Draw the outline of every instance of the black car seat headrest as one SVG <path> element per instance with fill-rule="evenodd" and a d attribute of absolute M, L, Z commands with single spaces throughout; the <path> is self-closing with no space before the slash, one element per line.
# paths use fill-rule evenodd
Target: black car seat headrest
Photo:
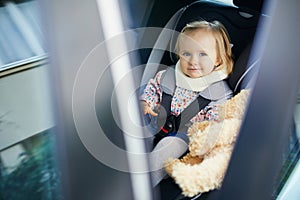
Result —
<path fill-rule="evenodd" d="M 245 0 L 233 0 L 233 4 L 237 6 L 242 9 L 249 10 L 249 9 L 254 10 L 260 12 L 262 11 L 263 5 L 264 4 L 265 4 L 267 0 L 257 0 L 253 1 Z"/>

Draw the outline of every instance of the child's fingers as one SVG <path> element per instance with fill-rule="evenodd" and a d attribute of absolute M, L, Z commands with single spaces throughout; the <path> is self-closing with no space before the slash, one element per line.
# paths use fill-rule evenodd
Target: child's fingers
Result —
<path fill-rule="evenodd" d="M 148 103 L 144 101 L 142 102 L 143 106 L 144 115 L 149 114 L 153 116 L 157 116 L 158 114 L 151 109 L 151 107 L 147 104 Z"/>
<path fill-rule="evenodd" d="M 155 112 L 150 108 L 148 110 L 148 114 L 152 115 L 153 116 L 157 116 L 159 114 Z"/>

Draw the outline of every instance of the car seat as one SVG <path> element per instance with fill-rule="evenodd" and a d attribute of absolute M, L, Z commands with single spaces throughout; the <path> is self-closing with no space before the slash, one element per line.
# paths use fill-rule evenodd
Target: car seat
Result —
<path fill-rule="evenodd" d="M 157 72 L 163 67 L 175 65 L 177 61 L 177 56 L 173 53 L 178 34 L 187 23 L 197 20 L 203 19 L 208 21 L 217 20 L 221 22 L 227 29 L 233 45 L 232 50 L 235 62 L 233 71 L 227 82 L 236 95 L 242 88 L 248 87 L 254 74 L 254 69 L 260 59 L 254 58 L 249 59 L 253 41 L 257 30 L 258 23 L 261 17 L 265 17 L 261 13 L 257 11 L 219 2 L 214 2 L 206 0 L 198 0 L 178 10 L 168 22 L 160 34 L 152 50 L 145 68 L 141 82 L 141 89 L 146 85 L 150 78 L 153 78 Z M 159 186 L 160 190 L 161 199 L 181 199 L 180 194 L 181 192 L 177 185 L 169 178 L 162 181 Z"/>

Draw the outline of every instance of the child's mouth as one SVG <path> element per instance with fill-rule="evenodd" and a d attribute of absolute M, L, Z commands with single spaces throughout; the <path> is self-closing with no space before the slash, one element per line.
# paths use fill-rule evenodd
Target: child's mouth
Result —
<path fill-rule="evenodd" d="M 188 70 L 193 71 L 197 71 L 201 69 L 199 68 L 188 68 Z"/>

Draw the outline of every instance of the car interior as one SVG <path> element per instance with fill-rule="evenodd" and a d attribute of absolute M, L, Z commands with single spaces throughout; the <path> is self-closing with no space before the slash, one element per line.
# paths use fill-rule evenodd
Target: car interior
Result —
<path fill-rule="evenodd" d="M 250 88 L 250 80 L 255 79 L 254 69 L 260 58 L 252 56 L 249 60 L 252 45 L 258 26 L 259 20 L 266 20 L 261 12 L 262 7 L 257 7 L 259 2 L 254 2 L 250 10 L 249 5 L 242 5 L 246 2 L 234 1 L 232 5 L 226 4 L 222 2 L 205 1 L 201 0 L 199 1 L 195 1 L 179 9 L 170 19 L 165 25 L 166 31 L 162 30 L 151 52 L 147 61 L 150 65 L 146 64 L 141 84 L 145 83 L 163 66 L 173 66 L 177 63 L 177 58 L 174 52 L 175 45 L 177 36 L 184 26 L 190 22 L 203 19 L 209 21 L 218 20 L 226 27 L 233 45 L 232 49 L 235 63 L 233 71 L 228 80 L 229 85 L 236 95 L 242 88 Z M 174 181 L 169 178 L 162 181 L 158 190 L 161 195 L 161 199 L 180 199 L 180 190 Z M 207 198 L 207 195 L 203 196 L 194 199 L 203 199 Z M 161 63 L 153 67 L 153 63 Z M 161 49 L 167 49 L 164 53 Z M 170 32 L 169 29 L 174 30 L 174 32 Z"/>
<path fill-rule="evenodd" d="M 269 24 L 269 9 L 263 9 L 263 5 L 269 4 L 267 1 L 243 1 L 236 0 L 232 2 L 234 4 L 227 4 L 223 2 L 205 1 L 196 1 L 188 2 L 174 13 L 164 25 L 155 23 L 161 20 L 151 19 L 148 24 L 165 27 L 166 31 L 162 30 L 151 52 L 143 52 L 149 60 L 145 59 L 149 65 L 145 64 L 145 69 L 141 83 L 141 87 L 162 67 L 173 66 L 176 64 L 177 60 L 174 50 L 177 33 L 188 23 L 195 20 L 203 19 L 208 21 L 217 20 L 224 24 L 228 31 L 233 45 L 232 49 L 235 63 L 233 71 L 228 80 L 229 85 L 236 95 L 242 89 L 247 88 L 251 88 L 254 84 L 256 78 L 256 74 L 261 60 L 262 51 L 257 48 L 261 34 L 262 24 Z M 299 149 L 299 142 L 297 138 L 295 127 L 295 122 L 292 122 L 288 131 L 289 135 L 289 141 L 287 141 L 286 149 L 282 155 L 282 160 L 285 160 L 285 164 L 282 165 L 286 167 L 281 169 L 281 175 L 274 187 L 274 199 L 282 188 L 283 180 L 289 176 L 289 171 L 296 161 L 292 158 Z M 189 199 L 180 195 L 180 190 L 171 178 L 162 181 L 157 189 L 159 191 L 161 199 Z M 217 196 L 218 191 L 216 190 L 190 199 L 213 199 Z M 253 46 L 256 51 L 251 52 Z M 157 65 L 153 65 L 153 63 L 160 63 Z M 169 31 L 169 29 L 173 30 L 176 32 Z"/>
<path fill-rule="evenodd" d="M 299 45 L 299 2 L 294 1 L 266 0 L 119 0 L 104 1 L 30 0 L 0 1 L 0 30 L 4 30 L 0 37 L 0 92 L 3 96 L 0 101 L 0 199 L 73 199 L 95 199 L 192 200 L 241 199 L 245 200 L 286 199 L 299 199 L 300 169 L 299 159 L 300 155 L 300 110 L 298 53 Z M 233 71 L 226 81 L 235 94 L 246 88 L 252 88 L 251 97 L 229 165 L 221 188 L 191 197 L 184 196 L 178 185 L 169 177 L 162 180 L 155 188 L 151 187 L 148 154 L 152 147 L 152 140 L 148 138 L 144 120 L 138 100 L 140 93 L 149 79 L 154 77 L 159 70 L 174 66 L 178 60 L 174 52 L 176 38 L 181 30 L 187 23 L 199 19 L 220 21 L 227 29 L 231 40 L 234 63 Z M 15 44 L 23 54 L 29 55 L 31 51 L 24 47 L 28 46 L 32 48 L 40 46 L 41 40 L 43 50 L 41 55 L 22 60 L 12 59 L 16 54 L 12 48 Z M 14 160 L 15 166 L 6 165 L 7 160 Z M 2 57 L 6 54 L 11 56 L 12 63 Z M 17 44 L 29 44 L 23 47 Z M 30 31 L 31 22 L 34 28 Z"/>

